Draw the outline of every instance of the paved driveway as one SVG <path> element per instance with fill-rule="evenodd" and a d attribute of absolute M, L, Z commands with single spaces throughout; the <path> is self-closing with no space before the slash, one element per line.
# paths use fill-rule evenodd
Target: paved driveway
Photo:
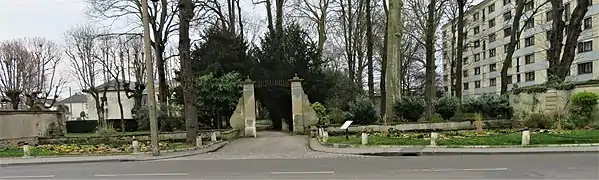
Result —
<path fill-rule="evenodd" d="M 308 147 L 308 140 L 307 136 L 293 136 L 287 133 L 272 131 L 259 131 L 256 138 L 243 138 L 233 141 L 228 145 L 217 151 L 212 153 L 174 159 L 175 160 L 193 160 L 216 159 L 278 159 L 285 158 L 283 159 L 294 158 L 320 158 L 343 157 L 359 157 L 352 155 L 346 155 L 326 153 L 311 151 Z"/>

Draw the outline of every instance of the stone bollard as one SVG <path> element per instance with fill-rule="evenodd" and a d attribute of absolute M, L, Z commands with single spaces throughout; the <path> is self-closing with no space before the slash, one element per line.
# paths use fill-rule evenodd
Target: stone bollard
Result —
<path fill-rule="evenodd" d="M 437 140 L 439 135 L 438 132 L 431 132 L 430 142 L 430 146 L 437 146 L 436 140 Z"/>
<path fill-rule="evenodd" d="M 320 127 L 318 129 L 318 137 L 323 137 L 324 133 L 324 129 Z"/>
<path fill-rule="evenodd" d="M 361 141 L 362 145 L 366 145 L 368 142 L 368 134 L 365 132 L 364 131 L 361 135 Z"/>
<path fill-rule="evenodd" d="M 24 153 L 23 157 L 25 158 L 29 158 L 31 156 L 30 152 L 30 148 L 28 144 L 29 143 L 25 143 L 23 146 L 23 153 Z"/>
<path fill-rule="evenodd" d="M 217 142 L 217 136 L 216 132 L 212 132 L 211 135 L 211 141 L 213 142 Z"/>
<path fill-rule="evenodd" d="M 328 131 L 324 131 L 323 134 L 322 138 L 322 142 L 326 143 L 328 139 L 329 135 L 328 137 Z"/>
<path fill-rule="evenodd" d="M 522 131 L 522 142 L 521 140 L 522 146 L 526 146 L 530 144 L 530 132 L 529 130 L 526 130 Z"/>
<path fill-rule="evenodd" d="M 196 138 L 196 147 L 201 147 L 202 145 L 202 136 L 200 135 L 199 134 Z"/>
<path fill-rule="evenodd" d="M 140 145 L 139 146 L 139 141 L 135 139 L 132 141 L 132 146 L 133 152 L 134 154 L 139 153 Z"/>

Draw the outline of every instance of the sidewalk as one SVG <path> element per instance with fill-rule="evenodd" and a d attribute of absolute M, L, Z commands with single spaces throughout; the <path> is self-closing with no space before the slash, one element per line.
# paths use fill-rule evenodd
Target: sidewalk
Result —
<path fill-rule="evenodd" d="M 486 146 L 462 148 L 438 147 L 403 147 L 399 146 L 393 147 L 332 147 L 329 145 L 325 145 L 314 138 L 310 138 L 309 146 L 311 150 L 322 152 L 340 154 L 369 155 L 390 156 L 429 155 L 455 155 L 478 154 L 517 154 L 540 153 L 586 153 L 599 152 L 599 144 L 584 145 L 580 145 L 576 147 L 561 147 L 557 146 L 549 147 L 510 147 L 484 148 Z"/>
<path fill-rule="evenodd" d="M 46 157 L 38 157 L 24 158 L 20 157 L 16 158 L 0 158 L 0 167 L 8 166 L 21 165 L 55 164 L 68 163 L 80 163 L 103 162 L 116 162 L 139 161 L 147 161 L 167 159 L 183 157 L 213 152 L 216 151 L 230 143 L 227 141 L 222 141 L 210 144 L 197 148 L 193 148 L 185 150 L 171 151 L 163 151 L 160 156 L 153 157 L 150 153 L 146 152 L 138 154 L 132 155 L 117 155 L 95 156 L 68 156 Z"/>

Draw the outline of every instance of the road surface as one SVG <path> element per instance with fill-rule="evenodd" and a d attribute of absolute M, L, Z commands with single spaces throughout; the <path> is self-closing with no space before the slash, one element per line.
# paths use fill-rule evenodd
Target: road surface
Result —
<path fill-rule="evenodd" d="M 534 155 L 480 155 L 458 156 L 428 156 L 396 157 L 339 157 L 335 158 L 249 159 L 199 160 L 179 160 L 144 162 L 98 163 L 10 166 L 0 168 L 0 179 L 430 179 L 434 178 L 439 179 L 598 179 L 599 154 L 536 154 Z"/>

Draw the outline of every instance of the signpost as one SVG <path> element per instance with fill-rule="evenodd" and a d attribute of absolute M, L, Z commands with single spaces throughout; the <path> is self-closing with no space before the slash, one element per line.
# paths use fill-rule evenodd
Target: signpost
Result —
<path fill-rule="evenodd" d="M 346 132 L 346 140 L 349 140 L 349 135 L 347 134 L 349 134 L 348 130 L 349 132 L 349 127 L 353 121 L 345 121 L 344 123 L 340 128 L 341 130 L 345 130 Z"/>

